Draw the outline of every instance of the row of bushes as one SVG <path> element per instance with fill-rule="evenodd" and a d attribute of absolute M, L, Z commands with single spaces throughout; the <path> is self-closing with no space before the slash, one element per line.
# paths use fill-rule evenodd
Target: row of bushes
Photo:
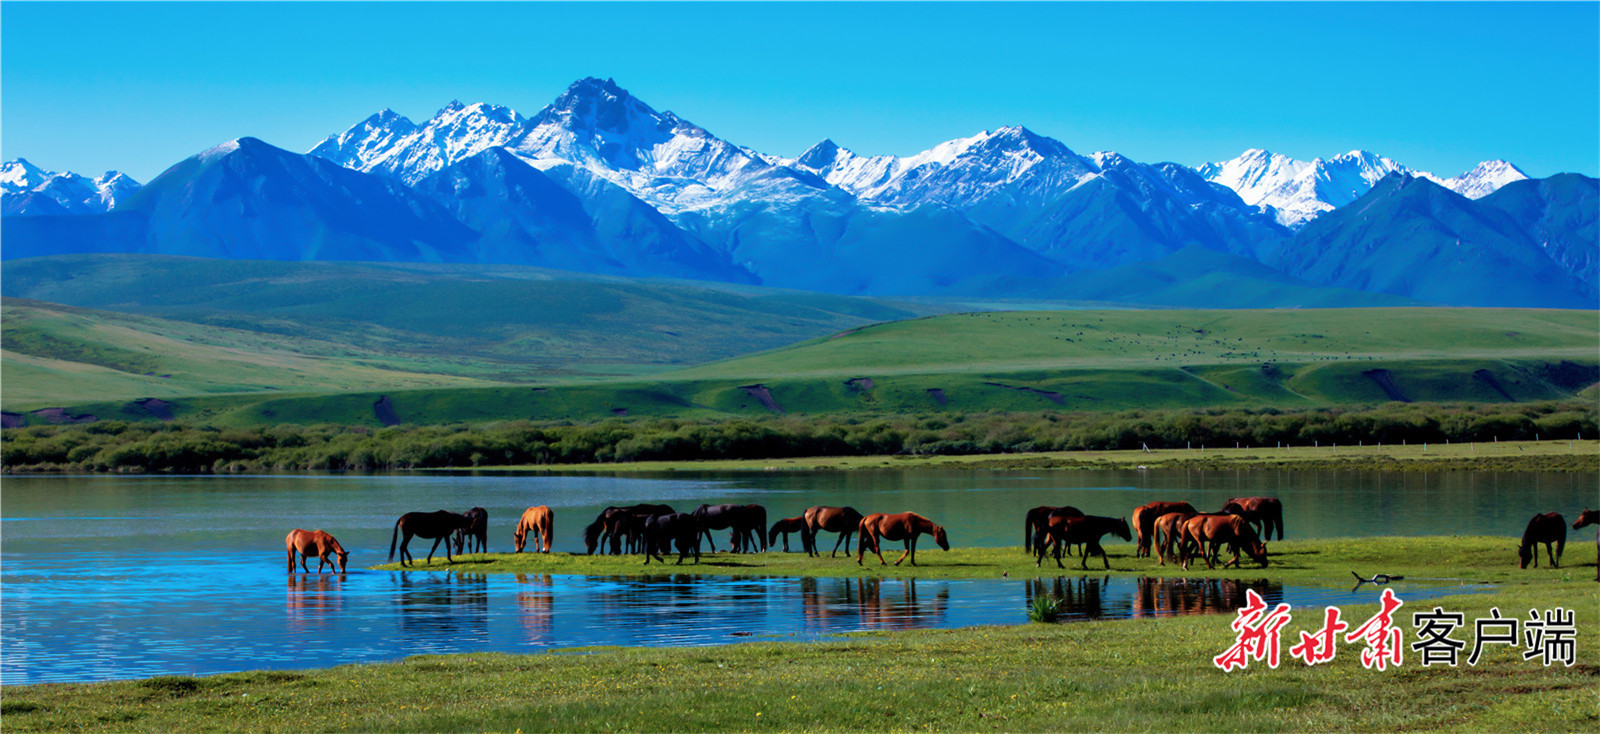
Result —
<path fill-rule="evenodd" d="M 617 419 L 588 424 L 515 422 L 472 426 L 358 427 L 285 425 L 227 430 L 193 425 L 113 422 L 9 429 L 0 434 L 0 465 L 7 471 L 179 472 L 302 470 L 345 471 L 668 460 L 755 459 L 813 456 L 954 454 L 997 454 L 1040 451 L 1337 444 L 1594 438 L 1599 432 L 1596 406 L 1577 403 L 1464 406 L 1415 404 L 1361 409 L 1133 411 L 1114 413 L 1007 413 L 910 415 L 870 418 L 834 416 L 712 421 Z"/>

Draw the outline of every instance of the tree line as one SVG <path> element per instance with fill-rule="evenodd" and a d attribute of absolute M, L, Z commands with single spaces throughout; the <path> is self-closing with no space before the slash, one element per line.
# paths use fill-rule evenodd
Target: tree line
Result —
<path fill-rule="evenodd" d="M 880 416 L 779 416 L 755 420 L 611 419 L 590 423 L 552 422 L 506 422 L 477 425 L 370 427 L 277 425 L 253 428 L 223 428 L 182 423 L 117 422 L 14 428 L 0 432 L 0 464 L 5 471 L 150 472 L 376 471 L 455 467 L 881 455 L 996 454 L 1049 451 L 1296 445 L 1300 446 L 1594 438 L 1600 431 L 1597 406 L 1577 401 L 1528 404 L 1391 404 L 1365 408 L 1137 410 L 1119 412 L 939 413 Z"/>

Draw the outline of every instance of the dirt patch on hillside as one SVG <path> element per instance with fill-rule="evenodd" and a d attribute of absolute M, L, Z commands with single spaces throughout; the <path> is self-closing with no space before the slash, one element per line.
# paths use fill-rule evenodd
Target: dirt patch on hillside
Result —
<path fill-rule="evenodd" d="M 53 424 L 74 424 L 95 422 L 99 419 L 95 415 L 88 414 L 72 415 L 62 408 L 46 408 L 30 412 L 31 414 Z"/>
<path fill-rule="evenodd" d="M 381 396 L 379 400 L 374 403 L 373 408 L 375 417 L 383 426 L 387 427 L 399 425 L 401 421 L 398 415 L 393 401 L 387 396 Z"/>
<path fill-rule="evenodd" d="M 872 390 L 875 386 L 873 378 L 853 378 L 844 382 L 847 387 L 856 392 L 866 392 Z"/>
<path fill-rule="evenodd" d="M 129 413 L 142 414 L 166 422 L 174 420 L 171 404 L 163 400 L 152 398 L 142 398 L 128 404 L 125 409 Z"/>
<path fill-rule="evenodd" d="M 24 426 L 26 421 L 22 414 L 9 412 L 0 412 L 0 428 L 18 428 Z"/>
<path fill-rule="evenodd" d="M 614 408 L 610 411 L 614 416 L 621 417 L 625 417 L 629 414 L 629 410 L 623 406 L 618 408 Z"/>
<path fill-rule="evenodd" d="M 1406 403 L 1413 402 L 1402 393 L 1393 380 L 1391 373 L 1385 369 L 1366 370 L 1362 374 L 1372 380 L 1383 390 L 1390 400 Z"/>
<path fill-rule="evenodd" d="M 1064 405 L 1065 398 L 1062 394 L 1030 387 L 1020 386 L 1014 386 L 993 382 L 986 382 L 982 384 L 996 387 L 1030 393 L 1047 399 L 1059 405 Z"/>
<path fill-rule="evenodd" d="M 766 386 L 761 384 L 741 386 L 739 388 L 760 402 L 766 409 L 780 414 L 784 412 L 775 400 Z"/>
<path fill-rule="evenodd" d="M 940 388 L 931 388 L 926 390 L 929 396 L 940 406 L 946 406 L 948 401 L 944 390 Z"/>

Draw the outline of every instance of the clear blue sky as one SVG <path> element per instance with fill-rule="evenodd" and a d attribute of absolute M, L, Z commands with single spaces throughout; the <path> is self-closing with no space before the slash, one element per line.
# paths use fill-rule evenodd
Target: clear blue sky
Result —
<path fill-rule="evenodd" d="M 1144 162 L 1224 160 L 1254 146 L 1305 159 L 1364 148 L 1440 175 L 1456 175 L 1482 159 L 1507 158 L 1535 176 L 1600 169 L 1600 3 L 1424 3 L 802 4 L 66 3 L 0 3 L 0 157 L 89 174 L 116 168 L 146 182 L 166 167 L 215 143 L 247 135 L 300 152 L 387 106 L 420 122 L 453 99 L 492 102 L 533 115 L 578 77 L 610 77 L 657 109 L 669 109 L 734 143 L 791 157 L 825 136 L 860 153 L 908 155 L 948 139 L 1018 123 L 1085 153 L 1110 149 Z"/>

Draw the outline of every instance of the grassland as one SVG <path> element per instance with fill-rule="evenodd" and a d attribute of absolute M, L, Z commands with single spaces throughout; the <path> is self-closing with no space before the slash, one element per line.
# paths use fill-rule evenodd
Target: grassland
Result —
<path fill-rule="evenodd" d="M 1223 674 L 1211 661 L 1235 641 L 1226 615 L 856 634 L 817 643 L 760 642 L 707 648 L 649 649 L 599 648 L 565 651 L 580 654 L 420 656 L 389 664 L 86 684 L 14 686 L 4 690 L 5 727 L 12 731 L 261 731 L 350 730 L 417 731 L 947 730 L 1290 731 L 1591 731 L 1600 726 L 1595 694 L 1600 651 L 1591 643 L 1600 618 L 1600 587 L 1571 547 L 1566 568 L 1519 571 L 1507 564 L 1506 538 L 1427 538 L 1283 543 L 1281 561 L 1265 571 L 1228 572 L 1229 577 L 1310 573 L 1347 574 L 1346 564 L 1452 578 L 1502 579 L 1492 593 L 1447 597 L 1426 602 L 1472 620 L 1500 610 L 1569 608 L 1575 612 L 1577 665 L 1544 666 L 1521 658 L 1521 649 L 1491 645 L 1476 666 L 1421 666 L 1415 651 L 1406 649 L 1402 666 L 1381 672 L 1361 667 L 1358 644 L 1344 644 L 1332 663 L 1308 667 L 1286 655 L 1290 642 L 1320 626 L 1321 615 L 1298 609 L 1282 632 L 1285 659 L 1276 670 L 1254 661 L 1248 670 Z M 1377 610 L 1369 605 L 1340 608 L 1354 626 Z M 1407 606 L 1396 615 L 1406 643 L 1414 638 Z M 919 574 L 959 556 L 932 551 Z M 973 551 L 975 559 L 1020 551 Z"/>

